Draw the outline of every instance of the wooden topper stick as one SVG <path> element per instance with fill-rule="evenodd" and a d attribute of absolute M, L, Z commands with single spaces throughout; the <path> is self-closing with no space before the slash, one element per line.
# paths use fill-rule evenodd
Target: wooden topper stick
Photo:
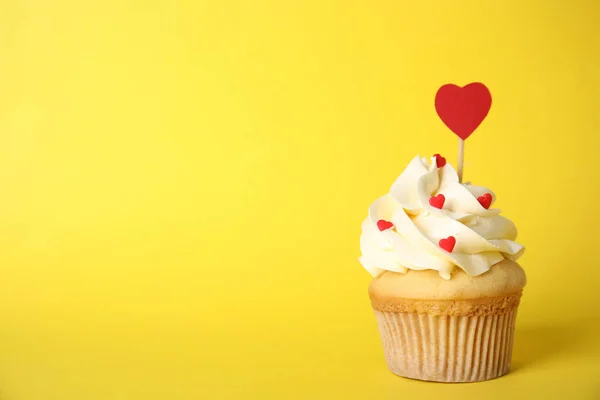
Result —
<path fill-rule="evenodd" d="M 463 180 L 463 174 L 464 154 L 464 145 L 465 141 L 464 140 L 459 138 L 458 155 L 458 161 L 457 163 L 458 167 L 457 172 L 460 184 Z"/>

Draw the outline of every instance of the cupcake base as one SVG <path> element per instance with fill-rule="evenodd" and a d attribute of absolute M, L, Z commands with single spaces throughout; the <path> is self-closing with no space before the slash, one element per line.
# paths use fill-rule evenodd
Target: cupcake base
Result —
<path fill-rule="evenodd" d="M 499 307 L 499 313 L 469 313 L 478 315 L 437 315 L 414 312 L 393 312 L 374 310 L 383 345 L 386 360 L 389 370 L 396 375 L 421 380 L 443 382 L 473 382 L 493 379 L 508 373 L 510 366 L 519 293 L 515 306 L 510 308 Z"/>

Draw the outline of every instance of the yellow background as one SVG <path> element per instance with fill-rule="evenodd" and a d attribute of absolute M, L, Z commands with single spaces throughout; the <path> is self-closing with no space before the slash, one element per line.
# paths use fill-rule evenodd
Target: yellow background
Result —
<path fill-rule="evenodd" d="M 284 1 L 21 0 L 1 3 L 0 16 L 0 399 L 7 400 L 298 398 L 489 398 L 600 398 L 600 268 L 597 258 L 600 196 L 598 180 L 600 62 L 599 3 L 593 0 L 565 1 Z M 465 179 L 493 188 L 505 215 L 516 222 L 527 251 L 522 260 L 530 281 L 520 310 L 512 373 L 500 380 L 470 385 L 443 385 L 404 380 L 387 372 L 366 290 L 370 277 L 358 263 L 360 226 L 371 202 L 386 191 L 413 156 L 442 153 L 454 164 L 457 140 L 439 120 L 432 105 L 438 86 L 450 81 L 462 85 L 472 81 L 486 82 L 495 100 L 488 118 L 466 144 Z"/>

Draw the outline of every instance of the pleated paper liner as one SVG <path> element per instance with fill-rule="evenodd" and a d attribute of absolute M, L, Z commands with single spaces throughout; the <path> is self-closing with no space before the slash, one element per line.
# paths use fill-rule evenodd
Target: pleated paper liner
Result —
<path fill-rule="evenodd" d="M 391 372 L 401 376 L 420 380 L 444 382 L 473 382 L 493 379 L 506 374 L 509 370 L 511 361 L 517 306 L 497 314 L 468 316 L 469 315 L 436 315 L 412 313 L 385 312 L 374 310 L 383 344 L 386 361 Z"/>

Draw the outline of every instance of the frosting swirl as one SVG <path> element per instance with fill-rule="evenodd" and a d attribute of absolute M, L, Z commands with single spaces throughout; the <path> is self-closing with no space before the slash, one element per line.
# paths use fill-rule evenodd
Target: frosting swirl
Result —
<path fill-rule="evenodd" d="M 461 267 L 468 275 L 476 276 L 486 272 L 495 264 L 505 259 L 516 260 L 524 253 L 524 247 L 516 242 L 517 230 L 512 221 L 500 215 L 500 210 L 490 208 L 496 198 L 493 192 L 484 187 L 460 183 L 455 170 L 449 163 L 438 169 L 435 156 L 429 159 L 416 156 L 392 186 L 389 193 L 379 198 L 371 205 L 368 217 L 363 221 L 360 241 L 361 255 L 359 261 L 371 275 L 378 276 L 385 270 L 405 273 L 408 269 L 417 270 L 433 269 L 438 271 L 442 278 L 449 279 L 455 266 Z M 455 238 L 455 245 L 450 250 L 442 248 L 440 241 L 450 237 Z M 441 204 L 430 199 L 441 194 L 437 199 Z"/>

